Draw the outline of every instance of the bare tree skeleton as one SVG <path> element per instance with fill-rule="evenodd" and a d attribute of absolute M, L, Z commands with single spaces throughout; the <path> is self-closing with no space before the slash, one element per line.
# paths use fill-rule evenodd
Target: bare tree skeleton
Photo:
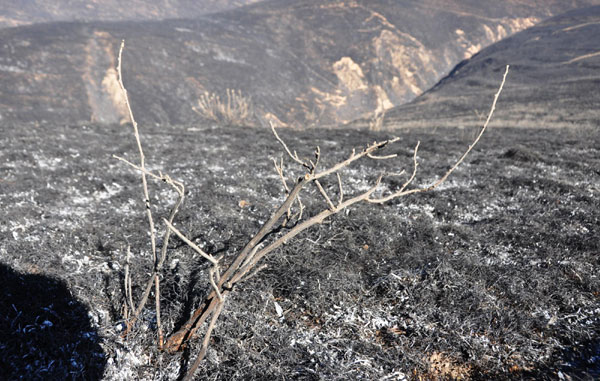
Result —
<path fill-rule="evenodd" d="M 301 159 L 295 151 L 292 152 L 272 125 L 271 128 L 275 138 L 291 161 L 304 168 L 306 173 L 297 179 L 293 187 L 289 187 L 284 174 L 283 161 L 278 162 L 274 160 L 275 169 L 283 184 L 286 198 L 256 234 L 253 235 L 221 276 L 220 259 L 203 251 L 174 226 L 174 219 L 184 197 L 184 188 L 182 183 L 172 180 L 168 175 L 152 173 L 145 168 L 143 152 L 138 131 L 121 77 L 121 56 L 123 44 L 119 53 L 119 82 L 125 95 L 133 126 L 140 157 L 140 165 L 136 165 L 120 157 L 116 157 L 142 173 L 143 188 L 151 234 L 154 268 L 137 307 L 128 321 L 128 327 L 125 334 L 130 331 L 143 308 L 154 283 L 159 331 L 159 347 L 172 352 L 178 351 L 185 347 L 196 335 L 205 322 L 210 321 L 205 330 L 200 353 L 188 371 L 184 379 L 191 379 L 204 358 L 213 332 L 228 295 L 237 283 L 249 279 L 265 267 L 258 264 L 262 259 L 302 232 L 351 206 L 362 202 L 376 204 L 381 204 L 411 194 L 430 191 L 443 184 L 465 159 L 479 141 L 487 128 L 495 109 L 497 101 L 502 90 L 509 70 L 507 66 L 487 118 L 478 135 L 451 168 L 430 185 L 422 187 L 409 188 L 416 176 L 418 167 L 417 156 L 420 143 L 415 146 L 413 154 L 413 162 L 411 174 L 398 190 L 376 197 L 383 179 L 391 174 L 381 174 L 370 188 L 361 193 L 345 199 L 341 170 L 362 159 L 385 160 L 393 159 L 396 155 L 377 156 L 377 154 L 385 147 L 398 141 L 398 138 L 372 143 L 359 152 L 353 149 L 348 158 L 324 169 L 319 168 L 321 152 L 318 146 L 314 152 L 314 159 Z M 209 282 L 213 290 L 180 329 L 164 341 L 160 324 L 160 301 L 159 274 L 166 257 L 166 250 L 171 232 L 175 233 L 178 237 L 210 263 Z M 156 258 L 154 228 L 147 188 L 146 176 L 165 182 L 178 193 L 179 198 L 171 211 L 169 218 L 162 221 L 166 227 L 160 257 Z M 326 207 L 318 213 L 306 219 L 302 220 L 304 207 L 299 197 L 302 190 L 311 183 L 315 186 Z M 334 202 L 318 180 L 332 175 L 336 176 L 338 185 L 337 198 Z M 287 229 L 284 233 L 269 240 L 271 234 L 281 228 Z M 133 302 L 125 301 L 133 309 Z M 130 286 L 126 278 L 126 291 Z M 295 204 L 298 212 L 292 211 Z M 126 293 L 129 301 L 131 295 Z"/>

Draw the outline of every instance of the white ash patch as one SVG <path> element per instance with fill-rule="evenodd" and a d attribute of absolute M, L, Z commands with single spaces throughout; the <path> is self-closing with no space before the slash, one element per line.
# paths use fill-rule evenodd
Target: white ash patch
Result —
<path fill-rule="evenodd" d="M 33 152 L 32 155 L 34 158 L 38 167 L 41 169 L 46 170 L 55 171 L 59 168 L 61 163 L 63 162 L 63 158 L 57 157 L 46 157 L 37 152 Z"/>

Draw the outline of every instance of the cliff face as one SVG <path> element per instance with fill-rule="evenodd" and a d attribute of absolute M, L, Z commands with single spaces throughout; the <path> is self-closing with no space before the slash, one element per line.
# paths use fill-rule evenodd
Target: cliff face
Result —
<path fill-rule="evenodd" d="M 192 123 L 200 118 L 193 109 L 199 96 L 207 92 L 223 95 L 227 89 L 238 90 L 253 101 L 255 124 L 263 124 L 269 121 L 284 125 L 329 125 L 343 123 L 408 102 L 432 86 L 458 63 L 484 47 L 532 25 L 544 18 L 572 7 L 600 1 L 596 0 L 565 2 L 559 0 L 486 2 L 424 0 L 420 2 L 381 0 L 275 0 L 190 20 L 178 20 L 108 23 L 60 23 L 36 25 L 0 30 L 0 118 L 5 120 L 74 122 L 93 121 L 110 123 L 127 120 L 116 81 L 115 58 L 121 39 L 128 41 L 124 56 L 124 81 L 130 93 L 135 115 L 142 123 Z"/>

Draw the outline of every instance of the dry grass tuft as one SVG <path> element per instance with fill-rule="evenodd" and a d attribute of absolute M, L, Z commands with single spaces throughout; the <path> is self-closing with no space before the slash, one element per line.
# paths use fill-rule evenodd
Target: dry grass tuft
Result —
<path fill-rule="evenodd" d="M 228 125 L 237 125 L 250 124 L 253 114 L 253 106 L 251 97 L 242 95 L 241 90 L 227 89 L 225 99 L 222 99 L 218 94 L 207 92 L 199 97 L 197 106 L 192 109 L 204 118 Z"/>

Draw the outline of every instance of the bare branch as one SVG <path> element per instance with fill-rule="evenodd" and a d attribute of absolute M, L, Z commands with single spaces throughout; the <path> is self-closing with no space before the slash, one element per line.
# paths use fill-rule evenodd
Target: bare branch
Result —
<path fill-rule="evenodd" d="M 158 328 L 159 346 L 162 350 L 163 341 L 162 328 L 160 322 L 160 285 L 158 273 L 166 259 L 166 253 L 171 231 L 166 229 L 164 235 L 160 258 L 154 264 L 154 270 L 147 284 L 138 309 L 134 310 L 135 312 L 130 321 L 127 328 L 123 333 L 126 337 L 146 303 L 148 299 L 150 288 L 153 281 L 155 284 L 155 302 Z M 157 180 L 165 182 L 173 188 L 178 193 L 179 197 L 171 211 L 168 221 L 172 223 L 176 214 L 184 199 L 184 185 L 180 182 L 172 179 L 166 174 L 162 174 L 159 170 L 159 175 L 154 174 L 146 169 L 136 165 L 121 157 L 114 155 L 112 156 L 121 161 L 147 175 Z M 129 295 L 131 298 L 131 279 L 129 279 Z"/>
<path fill-rule="evenodd" d="M 343 202 L 343 195 L 344 197 L 342 181 L 339 172 L 336 173 L 339 189 L 338 206 Z"/>
<path fill-rule="evenodd" d="M 416 159 L 416 153 L 418 146 L 418 144 L 415 150 L 414 167 L 413 175 L 405 185 L 398 191 L 388 196 L 377 199 L 369 199 L 368 201 L 372 203 L 383 203 L 395 198 L 405 196 L 411 194 L 430 191 L 436 188 L 446 181 L 446 180 L 459 166 L 479 141 L 486 129 L 494 113 L 497 101 L 503 89 L 510 66 L 508 64 L 504 73 L 503 78 L 498 90 L 495 95 L 492 105 L 485 122 L 479 133 L 472 143 L 470 144 L 468 148 L 447 172 L 431 185 L 425 187 L 408 190 L 404 190 L 409 183 L 413 180 L 416 173 L 417 164 Z"/>
<path fill-rule="evenodd" d="M 415 147 L 413 155 L 413 171 L 410 177 L 402 186 L 399 190 L 385 197 L 380 198 L 376 199 L 367 199 L 368 202 L 373 203 L 382 203 L 386 202 L 390 200 L 401 196 L 408 185 L 410 185 L 416 176 L 418 166 L 417 157 L 418 149 L 420 145 L 420 140 Z"/>
<path fill-rule="evenodd" d="M 218 261 L 211 255 L 205 252 L 195 244 L 186 237 L 166 219 L 163 219 L 163 221 L 167 226 L 171 230 L 181 239 L 189 246 L 203 257 L 209 261 L 214 265 L 218 265 Z"/>
<path fill-rule="evenodd" d="M 153 281 L 155 284 L 155 302 L 157 317 L 159 340 L 159 347 L 162 348 L 163 338 L 160 317 L 160 281 L 158 273 L 166 257 L 166 249 L 168 245 L 170 232 L 167 229 L 160 258 L 157 258 L 156 247 L 156 235 L 152 213 L 147 183 L 146 174 L 166 182 L 174 188 L 180 196 L 177 201 L 171 212 L 170 221 L 172 221 L 179 207 L 183 201 L 184 195 L 184 187 L 182 183 L 173 180 L 167 175 L 156 176 L 145 169 L 145 157 L 142 146 L 137 123 L 133 115 L 127 91 L 123 83 L 122 76 L 122 54 L 124 47 L 124 39 L 119 49 L 117 70 L 119 85 L 123 93 L 130 119 L 132 123 L 141 165 L 137 166 L 121 158 L 118 159 L 137 168 L 142 173 L 142 180 L 144 199 L 151 239 L 152 254 L 154 269 L 152 274 L 146 285 L 137 309 L 132 310 L 133 314 L 127 324 L 127 328 L 122 335 L 126 336 L 135 323 L 139 315 L 143 309 L 148 299 Z M 126 287 L 126 294 L 129 294 L 129 303 L 132 308 L 133 305 L 131 287 L 131 279 L 129 273 L 125 280 L 129 277 L 128 284 Z"/>
<path fill-rule="evenodd" d="M 263 257 L 292 239 L 305 230 L 317 224 L 321 224 L 326 219 L 330 216 L 335 214 L 348 207 L 359 202 L 367 200 L 372 193 L 376 191 L 380 184 L 383 176 L 380 176 L 372 187 L 363 193 L 356 196 L 340 204 L 335 210 L 327 209 L 310 218 L 300 223 L 281 237 L 263 249 L 259 251 L 247 265 L 240 269 L 236 276 L 232 278 L 231 283 L 233 284 L 237 282 L 257 264 Z"/>
<path fill-rule="evenodd" d="M 293 188 L 283 204 L 275 211 L 271 217 L 262 227 L 256 235 L 252 237 L 236 258 L 231 266 L 227 270 L 218 283 L 221 287 L 238 269 L 240 265 L 254 248 L 272 229 L 279 220 L 286 212 L 291 205 L 296 199 L 300 191 L 308 183 L 305 177 L 298 178 L 298 180 L 294 188 Z"/>
<path fill-rule="evenodd" d="M 332 202 L 331 201 L 326 192 L 318 180 L 313 181 L 316 185 L 319 191 L 325 199 L 328 205 L 331 210 L 335 210 L 336 208 Z"/>
<path fill-rule="evenodd" d="M 155 292 L 155 302 L 156 318 L 158 341 L 158 346 L 159 350 L 163 350 L 164 340 L 164 336 L 161 321 L 160 289 L 160 278 L 158 273 L 156 273 L 154 278 Z"/>
<path fill-rule="evenodd" d="M 259 272 L 267 268 L 268 266 L 267 264 L 263 264 L 244 277 L 239 280 L 239 282 L 245 282 L 250 279 L 257 275 Z"/>
<path fill-rule="evenodd" d="M 391 159 L 397 157 L 397 154 L 393 154 L 384 156 L 378 156 L 370 154 L 367 154 L 368 157 L 375 160 L 384 160 Z"/>
<path fill-rule="evenodd" d="M 200 352 L 194 363 L 187 373 L 183 380 L 186 381 L 190 381 L 194 379 L 194 374 L 197 370 L 200 364 L 205 357 L 212 333 L 216 325 L 216 323 L 222 311 L 224 302 L 219 302 L 214 312 L 210 323 L 206 331 L 205 335 Z"/>
<path fill-rule="evenodd" d="M 225 285 L 230 289 L 235 282 L 231 279 L 235 276 L 236 280 L 239 280 L 238 271 L 243 263 L 247 263 L 244 267 L 248 267 L 253 260 L 245 261 L 250 256 L 254 257 L 255 248 L 262 240 L 266 235 L 270 233 L 276 224 L 289 208 L 293 202 L 295 202 L 300 191 L 308 182 L 305 177 L 300 177 L 296 184 L 282 205 L 274 212 L 270 218 L 261 228 L 258 233 L 252 237 L 225 272 L 221 277 L 218 283 L 219 288 Z M 218 299 L 214 290 L 205 300 L 205 302 L 197 309 L 183 326 L 169 337 L 166 344 L 167 349 L 172 352 L 180 350 L 187 340 L 193 337 L 199 328 L 216 308 Z M 221 291 L 222 296 L 226 295 L 228 290 Z M 300 212 L 304 209 L 302 206 Z"/>
<path fill-rule="evenodd" d="M 145 169 L 145 158 L 138 129 L 138 125 L 134 118 L 127 92 L 122 80 L 122 54 L 124 47 L 126 41 L 122 40 L 118 56 L 118 65 L 117 69 L 118 75 L 118 81 L 122 91 L 133 127 L 139 153 L 140 161 L 140 167 L 142 171 L 142 178 L 144 201 L 148 220 L 151 239 L 151 244 L 153 259 L 155 264 L 157 260 L 156 255 L 156 238 L 153 218 L 152 216 L 150 200 L 147 184 Z"/>
<path fill-rule="evenodd" d="M 366 147 L 361 153 L 357 154 L 354 149 L 352 153 L 349 158 L 333 166 L 328 169 L 318 173 L 314 174 L 310 179 L 316 180 L 329 175 L 337 172 L 341 169 L 348 166 L 353 162 L 361 158 L 381 149 L 389 144 L 393 143 L 399 140 L 399 138 L 393 138 L 393 139 L 382 141 L 384 142 L 376 142 Z"/>
<path fill-rule="evenodd" d="M 283 171 L 283 159 L 281 159 L 281 161 L 279 165 L 278 165 L 276 160 L 272 158 L 276 171 L 280 178 L 284 187 L 284 189 L 286 193 L 286 196 L 290 191 L 284 176 Z"/>
<path fill-rule="evenodd" d="M 445 173 L 438 181 L 428 188 L 433 189 L 437 187 L 445 181 L 464 160 L 478 142 L 487 128 L 495 110 L 497 101 L 503 89 L 509 69 L 510 65 L 506 65 L 505 73 L 504 73 L 502 81 L 498 90 L 494 97 L 494 99 L 486 120 L 484 124 L 476 138 L 471 144 L 468 148 L 450 170 Z"/>
<path fill-rule="evenodd" d="M 127 249 L 126 261 L 125 270 L 125 274 L 124 276 L 126 300 L 132 313 L 135 311 L 135 306 L 133 302 L 132 296 L 132 292 L 131 277 L 129 272 L 130 260 L 131 255 L 130 246 L 128 246 Z"/>
<path fill-rule="evenodd" d="M 223 302 L 224 299 L 219 290 L 219 288 L 215 282 L 215 278 L 218 268 L 217 266 L 213 267 L 214 268 L 209 269 L 209 279 L 210 283 L 214 290 L 220 302 Z M 218 280 L 218 275 L 217 277 L 217 282 Z"/>
<path fill-rule="evenodd" d="M 296 152 L 294 150 L 294 154 L 292 154 L 285 142 L 281 139 L 277 133 L 273 123 L 272 120 L 270 123 L 271 129 L 275 137 L 283 147 L 285 151 L 292 160 L 299 164 L 303 166 L 308 166 L 306 163 L 299 159 L 299 158 Z"/>

